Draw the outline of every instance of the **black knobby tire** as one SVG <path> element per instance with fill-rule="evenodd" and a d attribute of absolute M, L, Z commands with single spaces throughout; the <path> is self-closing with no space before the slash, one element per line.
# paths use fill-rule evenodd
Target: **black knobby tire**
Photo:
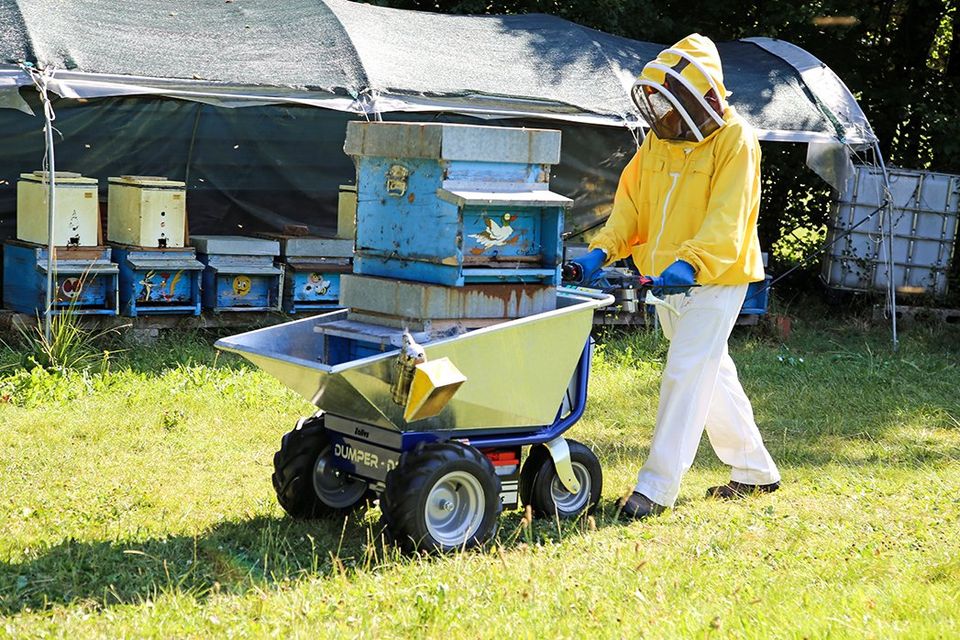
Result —
<path fill-rule="evenodd" d="M 522 465 L 518 485 L 518 495 L 523 505 L 532 505 L 534 486 L 535 479 L 542 466 L 550 462 L 550 453 L 546 446 L 539 444 L 531 446 L 528 456 Z"/>
<path fill-rule="evenodd" d="M 280 449 L 274 456 L 274 471 L 272 475 L 272 482 L 279 504 L 292 517 L 298 519 L 311 519 L 343 515 L 366 504 L 373 495 L 364 488 L 356 491 L 358 498 L 340 506 L 330 506 L 319 497 L 314 485 L 314 475 L 319 457 L 330 447 L 330 439 L 324 428 L 323 415 L 300 419 L 294 429 L 283 436 Z"/>
<path fill-rule="evenodd" d="M 489 541 L 496 532 L 502 507 L 500 481 L 491 462 L 475 448 L 458 442 L 419 444 L 414 450 L 403 454 L 396 468 L 387 475 L 385 488 L 380 499 L 383 522 L 392 540 L 405 551 L 448 552 L 456 549 L 477 547 Z M 462 528 L 463 536 L 457 533 Z"/>
<path fill-rule="evenodd" d="M 569 493 L 559 480 L 553 460 L 545 446 L 542 451 L 547 455 L 535 456 L 533 450 L 521 473 L 521 485 L 525 476 L 528 478 L 528 504 L 532 507 L 533 515 L 537 517 L 559 517 L 563 519 L 573 519 L 584 513 L 592 513 L 599 502 L 602 490 L 602 469 L 598 458 L 590 448 L 576 441 L 568 439 L 567 443 L 570 451 L 571 463 L 582 489 L 576 494 Z"/>

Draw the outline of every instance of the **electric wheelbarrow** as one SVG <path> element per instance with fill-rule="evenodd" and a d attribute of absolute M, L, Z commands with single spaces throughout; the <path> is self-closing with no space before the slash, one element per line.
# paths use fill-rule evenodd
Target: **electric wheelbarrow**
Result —
<path fill-rule="evenodd" d="M 243 356 L 316 405 L 320 411 L 303 419 L 285 436 L 274 458 L 273 484 L 280 504 L 294 518 L 341 516 L 379 497 L 383 523 L 392 539 L 405 550 L 447 551 L 481 545 L 494 537 L 502 509 L 528 504 L 536 516 L 575 518 L 594 509 L 601 496 L 602 472 L 598 458 L 589 447 L 563 436 L 584 414 L 592 351 L 591 329 L 594 310 L 611 304 L 614 297 L 589 290 L 558 287 L 557 309 L 468 331 L 453 330 L 414 333 L 348 319 L 346 309 L 219 339 L 215 347 Z M 522 461 L 523 447 L 530 449 Z"/>

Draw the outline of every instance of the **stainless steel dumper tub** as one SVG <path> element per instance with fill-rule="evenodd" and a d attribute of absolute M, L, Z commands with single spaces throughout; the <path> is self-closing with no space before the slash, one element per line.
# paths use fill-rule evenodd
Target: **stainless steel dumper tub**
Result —
<path fill-rule="evenodd" d="M 561 435 L 581 417 L 585 406 L 591 354 L 590 332 L 594 310 L 614 301 L 610 296 L 560 286 L 556 309 L 466 332 L 453 330 L 412 334 L 428 363 L 446 359 L 461 376 L 460 383 L 430 418 L 408 420 L 410 408 L 396 401 L 395 388 L 402 371 L 397 364 L 403 352 L 403 330 L 349 320 L 343 310 L 245 333 L 217 341 L 216 347 L 243 356 L 316 405 L 320 411 L 286 435 L 275 460 L 274 484 L 281 504 L 294 517 L 314 517 L 351 511 L 378 494 L 386 526 L 401 545 L 411 548 L 447 550 L 484 543 L 493 535 L 501 508 L 527 504 L 538 514 L 574 517 L 591 509 L 599 500 L 602 478 L 598 459 L 588 448 Z M 522 446 L 533 445 L 521 469 Z"/>

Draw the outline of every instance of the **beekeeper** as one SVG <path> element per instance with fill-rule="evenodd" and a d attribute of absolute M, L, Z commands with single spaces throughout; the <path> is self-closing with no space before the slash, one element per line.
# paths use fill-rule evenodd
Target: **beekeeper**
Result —
<path fill-rule="evenodd" d="M 639 473 L 635 490 L 622 507 L 623 515 L 638 519 L 658 513 L 675 503 L 683 476 L 695 457 L 704 428 L 718 457 L 731 468 L 731 482 L 708 490 L 709 497 L 734 498 L 778 489 L 781 475 L 765 447 L 726 344 L 745 298 L 748 284 L 764 278 L 757 228 L 760 199 L 760 150 L 755 131 L 727 104 L 720 57 L 712 40 L 694 33 L 663 52 L 645 67 L 633 87 L 633 99 L 651 131 L 622 173 L 609 220 L 590 245 L 590 251 L 578 261 L 587 281 L 605 264 L 630 256 L 641 273 L 655 277 L 656 291 L 667 304 L 657 306 L 658 318 L 670 345 L 663 373 L 658 410 L 649 456 Z"/>

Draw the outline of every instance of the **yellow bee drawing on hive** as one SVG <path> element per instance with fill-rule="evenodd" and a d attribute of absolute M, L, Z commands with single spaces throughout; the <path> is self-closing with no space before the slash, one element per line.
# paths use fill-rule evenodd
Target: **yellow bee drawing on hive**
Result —
<path fill-rule="evenodd" d="M 330 288 L 332 282 L 327 280 L 320 273 L 311 273 L 308 277 L 308 281 L 303 288 L 304 293 L 313 293 L 320 296 L 326 295 Z"/>

